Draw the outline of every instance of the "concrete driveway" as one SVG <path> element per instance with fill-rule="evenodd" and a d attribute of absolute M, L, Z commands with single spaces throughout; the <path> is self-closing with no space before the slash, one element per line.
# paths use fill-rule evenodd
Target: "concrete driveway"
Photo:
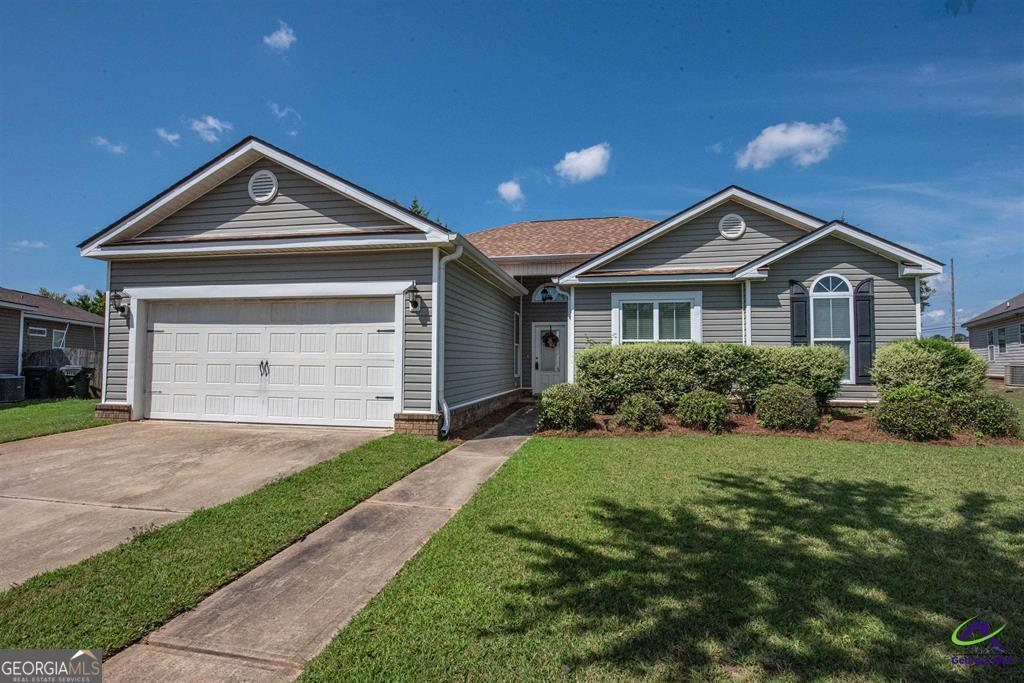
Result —
<path fill-rule="evenodd" d="M 36 438 L 0 445 L 0 590 L 49 569 L 71 564 L 130 539 L 134 529 L 164 524 L 182 518 L 195 509 L 217 505 L 387 433 L 383 430 L 267 426 L 146 421 L 120 424 Z"/>

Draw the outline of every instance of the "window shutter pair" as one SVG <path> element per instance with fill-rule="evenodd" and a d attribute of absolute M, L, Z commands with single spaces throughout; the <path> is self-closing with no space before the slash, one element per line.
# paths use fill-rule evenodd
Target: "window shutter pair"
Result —
<path fill-rule="evenodd" d="M 871 384 L 870 370 L 872 366 L 875 346 L 875 328 L 873 279 L 867 279 L 858 285 L 854 292 L 854 302 L 853 340 L 856 361 L 855 380 L 857 384 Z M 797 281 L 790 280 L 791 345 L 806 345 L 810 343 L 810 302 L 807 289 Z"/>

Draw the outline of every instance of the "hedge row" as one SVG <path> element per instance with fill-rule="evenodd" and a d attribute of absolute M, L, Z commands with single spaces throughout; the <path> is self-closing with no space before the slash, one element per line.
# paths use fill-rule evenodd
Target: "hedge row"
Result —
<path fill-rule="evenodd" d="M 682 396 L 696 389 L 702 389 L 739 398 L 747 410 L 752 410 L 757 394 L 773 384 L 794 384 L 810 390 L 822 410 L 839 392 L 842 378 L 848 367 L 847 358 L 838 348 L 826 345 L 783 347 L 754 346 L 720 343 L 692 343 L 680 344 L 649 343 L 614 346 L 597 345 L 576 354 L 576 383 L 583 387 L 593 400 L 595 409 L 613 414 L 627 397 L 637 394 L 649 395 L 667 412 L 674 409 Z"/>

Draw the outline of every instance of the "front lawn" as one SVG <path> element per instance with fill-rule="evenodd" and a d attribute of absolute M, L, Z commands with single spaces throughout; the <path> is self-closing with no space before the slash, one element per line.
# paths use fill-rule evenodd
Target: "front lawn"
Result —
<path fill-rule="evenodd" d="M 952 629 L 986 607 L 1008 619 L 1004 644 L 1024 640 L 1024 448 L 1009 446 L 969 448 L 726 436 L 583 439 L 539 437 L 529 441 L 305 669 L 306 681 L 363 680 L 626 679 L 936 680 L 970 675 L 950 663 Z"/>
<path fill-rule="evenodd" d="M 131 644 L 182 612 L 192 609 L 206 596 L 342 514 L 346 510 L 442 454 L 456 444 L 403 435 L 392 435 L 370 442 L 221 505 L 195 512 L 182 520 L 139 535 L 125 544 L 68 567 L 45 573 L 0 594 L 0 648 L 32 648 L 101 647 L 108 655 Z"/>
<path fill-rule="evenodd" d="M 94 409 L 98 401 L 90 399 L 69 399 L 30 400 L 8 405 L 0 405 L 0 443 L 56 433 L 71 431 L 110 424 L 110 421 L 98 420 L 94 418 Z"/>

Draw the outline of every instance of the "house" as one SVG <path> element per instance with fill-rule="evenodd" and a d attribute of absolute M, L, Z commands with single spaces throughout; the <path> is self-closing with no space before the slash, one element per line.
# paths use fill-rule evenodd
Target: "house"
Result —
<path fill-rule="evenodd" d="M 47 297 L 11 289 L 0 288 L 0 375 L 10 374 L 21 375 L 27 356 L 33 352 L 54 349 L 81 349 L 99 354 L 103 347 L 103 318 L 77 307 Z"/>
<path fill-rule="evenodd" d="M 1020 293 L 963 323 L 963 327 L 969 331 L 969 345 L 972 350 L 988 362 L 988 373 L 990 377 L 1005 379 L 1007 384 L 1024 385 L 1024 293 Z"/>
<path fill-rule="evenodd" d="M 920 334 L 919 278 L 942 272 L 941 263 L 851 225 L 822 220 L 737 187 L 730 187 L 659 223 L 628 217 L 518 223 L 462 236 L 270 144 L 250 136 L 79 245 L 83 256 L 105 260 L 108 266 L 107 369 L 100 415 L 115 417 L 394 427 L 398 431 L 433 434 L 452 429 L 556 382 L 572 381 L 574 353 L 594 343 L 722 341 L 752 344 L 834 343 L 850 355 L 850 369 L 842 398 L 856 402 L 875 396 L 866 372 L 878 344 Z"/>

